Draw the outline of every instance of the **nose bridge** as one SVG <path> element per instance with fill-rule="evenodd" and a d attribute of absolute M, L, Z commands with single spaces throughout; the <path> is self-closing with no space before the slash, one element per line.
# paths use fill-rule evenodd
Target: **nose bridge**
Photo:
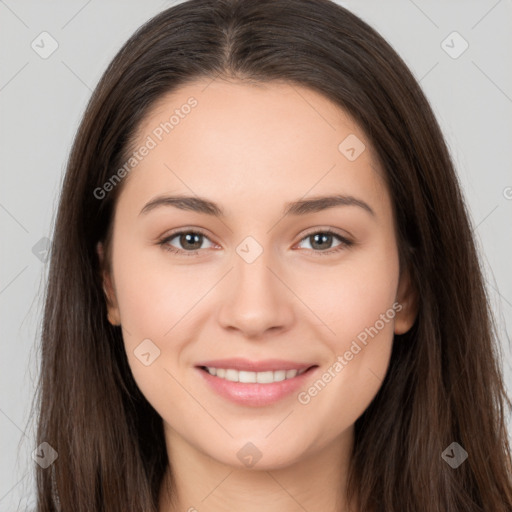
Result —
<path fill-rule="evenodd" d="M 286 289 L 280 281 L 274 274 L 276 265 L 275 260 L 272 256 L 273 252 L 269 247 L 263 247 L 254 237 L 247 237 L 237 246 L 234 258 L 234 267 L 226 295 L 221 301 L 220 321 L 223 326 L 235 328 L 244 332 L 246 336 L 256 336 L 271 328 L 282 327 L 291 321 L 291 307 Z"/>
<path fill-rule="evenodd" d="M 271 296 L 275 296 L 276 292 L 276 281 L 275 277 L 270 270 L 273 264 L 270 254 L 270 249 L 267 249 L 253 260 L 248 261 L 242 256 L 238 255 L 235 261 L 235 267 L 236 291 L 240 299 L 245 297 L 245 295 L 259 299 L 267 295 Z"/>

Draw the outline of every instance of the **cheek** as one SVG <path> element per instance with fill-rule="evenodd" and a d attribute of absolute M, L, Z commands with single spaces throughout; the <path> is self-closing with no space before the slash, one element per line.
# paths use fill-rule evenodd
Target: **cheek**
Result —
<path fill-rule="evenodd" d="M 129 236 L 123 239 L 120 235 L 113 262 L 117 298 L 122 324 L 124 345 L 130 367 L 139 388 L 157 410 L 162 411 L 186 401 L 187 397 L 179 383 L 183 381 L 183 375 L 175 372 L 189 343 L 197 338 L 197 330 L 208 321 L 208 313 L 203 306 L 207 301 L 202 300 L 208 293 L 218 279 L 211 269 L 204 268 L 200 273 L 198 265 L 171 264 L 171 256 L 159 247 L 127 251 L 127 247 L 137 247 L 136 241 L 129 243 Z M 158 403 L 161 399 L 165 400 L 163 404 Z M 150 361 L 150 365 L 143 364 Z"/>
<path fill-rule="evenodd" d="M 187 398 L 179 383 L 183 378 L 175 372 L 176 361 L 188 339 L 183 333 L 183 329 L 194 317 L 193 305 L 205 292 L 198 280 L 181 272 L 179 267 L 172 269 L 166 269 L 147 261 L 147 255 L 140 251 L 114 261 L 117 296 L 123 334 L 124 347 L 133 376 L 141 392 L 160 415 L 165 416 L 165 412 L 182 408 Z"/>
<path fill-rule="evenodd" d="M 204 279 L 197 279 L 197 267 L 172 264 L 166 259 L 164 249 L 156 248 L 132 253 L 125 257 L 119 258 L 115 270 L 116 286 L 118 302 L 122 323 L 129 331 L 147 337 L 161 338 L 169 332 L 178 321 L 192 311 L 195 304 L 207 291 Z M 157 251 L 162 253 L 155 258 Z"/>
<path fill-rule="evenodd" d="M 364 333 L 377 324 L 377 330 L 386 338 L 392 337 L 393 329 L 393 320 L 396 313 L 392 307 L 396 298 L 399 271 L 397 250 L 394 246 L 383 238 L 380 243 L 371 248 L 351 253 L 337 264 L 327 267 L 318 266 L 318 270 L 295 277 L 297 294 L 301 296 L 317 318 L 322 320 L 325 329 L 323 338 L 328 341 L 333 351 L 339 354 L 349 349 L 350 343 L 361 333 L 364 342 Z M 313 319 L 313 314 L 307 316 Z"/>
<path fill-rule="evenodd" d="M 322 321 L 317 330 L 319 337 L 328 349 L 330 359 L 323 361 L 322 370 L 309 389 L 304 389 L 299 401 L 307 408 L 311 407 L 326 423 L 332 434 L 350 425 L 362 414 L 381 387 L 389 363 L 394 336 L 394 320 L 401 306 L 395 302 L 399 272 L 397 252 L 392 245 L 387 246 L 382 244 L 379 249 L 349 260 L 325 273 L 318 272 L 304 283 L 303 290 L 310 289 L 306 302 Z"/>

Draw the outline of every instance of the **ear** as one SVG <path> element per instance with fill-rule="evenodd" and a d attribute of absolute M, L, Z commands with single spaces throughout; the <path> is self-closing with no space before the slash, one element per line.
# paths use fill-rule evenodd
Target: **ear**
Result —
<path fill-rule="evenodd" d="M 395 317 L 394 332 L 396 334 L 403 334 L 410 330 L 414 323 L 418 313 L 419 303 L 419 299 L 416 288 L 413 284 L 408 270 L 404 270 L 401 274 L 397 292 L 396 300 L 401 307 L 399 310 L 397 307 L 397 313 Z"/>
<path fill-rule="evenodd" d="M 109 272 L 105 261 L 104 260 L 104 248 L 102 243 L 99 241 L 96 247 L 100 265 L 103 287 L 103 292 L 104 290 L 107 306 L 107 314 L 108 320 L 112 325 L 117 326 L 121 324 L 120 315 L 114 288 L 113 279 Z"/>

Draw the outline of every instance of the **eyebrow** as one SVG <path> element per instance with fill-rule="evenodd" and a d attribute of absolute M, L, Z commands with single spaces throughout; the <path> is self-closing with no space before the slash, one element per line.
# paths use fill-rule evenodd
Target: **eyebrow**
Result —
<path fill-rule="evenodd" d="M 342 195 L 331 195 L 329 196 L 320 196 L 305 200 L 299 200 L 285 204 L 283 211 L 283 216 L 290 215 L 302 215 L 319 212 L 328 209 L 340 206 L 354 206 L 359 207 L 367 212 L 374 217 L 376 216 L 374 210 L 365 202 L 352 196 Z M 158 207 L 165 206 L 171 206 L 183 210 L 187 210 L 217 217 L 225 217 L 225 213 L 221 207 L 216 203 L 201 197 L 193 196 L 173 195 L 175 196 L 158 196 L 149 201 L 142 209 L 139 215 L 144 214 Z"/>

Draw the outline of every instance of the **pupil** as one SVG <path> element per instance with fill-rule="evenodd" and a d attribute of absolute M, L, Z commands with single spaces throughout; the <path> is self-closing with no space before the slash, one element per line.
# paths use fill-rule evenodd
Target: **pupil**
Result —
<path fill-rule="evenodd" d="M 199 249 L 201 245 L 200 238 L 203 235 L 191 233 L 187 233 L 189 234 L 182 235 L 181 238 L 180 243 L 181 241 L 183 247 L 193 249 Z M 194 238 L 196 238 L 195 244 L 199 246 L 195 247 L 197 246 L 190 247 L 190 245 L 194 245 L 194 241 L 190 241 Z M 199 241 L 196 240 L 199 239 Z"/>
<path fill-rule="evenodd" d="M 317 234 L 313 235 L 314 243 L 313 241 L 312 247 L 314 248 L 319 245 L 321 246 L 316 248 L 321 248 L 325 248 L 325 246 L 323 247 L 319 244 L 331 241 L 332 235 L 331 235 L 323 233 L 321 234 Z M 320 243 L 317 243 L 317 239 L 321 239 Z"/>

